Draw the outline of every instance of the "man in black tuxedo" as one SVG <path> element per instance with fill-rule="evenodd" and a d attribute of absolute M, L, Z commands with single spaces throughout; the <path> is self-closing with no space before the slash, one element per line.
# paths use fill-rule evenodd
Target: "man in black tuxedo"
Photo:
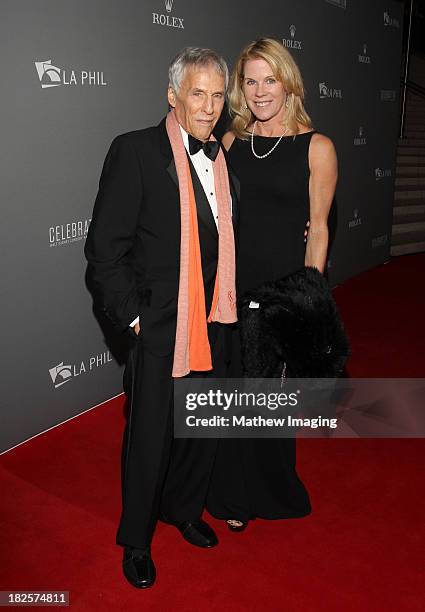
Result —
<path fill-rule="evenodd" d="M 124 387 L 130 406 L 122 447 L 122 513 L 117 535 L 117 543 L 124 547 L 123 572 L 132 585 L 143 589 L 154 584 L 156 573 L 150 550 L 151 540 L 158 517 L 176 526 L 187 541 L 196 546 L 211 547 L 218 543 L 216 535 L 210 526 L 201 519 L 217 446 L 217 439 L 173 439 L 173 354 L 175 342 L 179 285 L 181 221 L 180 214 L 179 185 L 173 154 L 164 119 L 158 126 L 123 134 L 114 139 L 105 159 L 85 250 L 95 300 L 117 328 L 131 336 L 132 342 L 124 374 Z M 195 198 L 206 312 L 211 308 L 218 260 L 218 235 L 217 204 L 214 191 L 213 164 L 217 152 L 209 139 L 223 109 L 228 78 L 227 66 L 220 56 L 208 49 L 186 48 L 170 64 L 168 100 L 175 112 L 189 160 Z M 207 327 L 213 369 L 207 375 L 225 377 L 230 356 L 230 326 L 212 321 Z M 236 194 L 231 183 L 229 205 L 234 223 L 236 210 Z"/>

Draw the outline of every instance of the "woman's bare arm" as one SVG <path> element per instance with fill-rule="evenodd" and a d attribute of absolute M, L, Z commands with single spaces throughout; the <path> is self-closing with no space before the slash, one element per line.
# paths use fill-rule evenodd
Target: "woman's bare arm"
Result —
<path fill-rule="evenodd" d="M 327 137 L 321 134 L 314 134 L 311 140 L 309 152 L 310 176 L 309 188 L 310 204 L 310 224 L 308 232 L 305 259 L 305 265 L 315 267 L 323 274 L 325 266 L 328 246 L 328 217 L 334 196 L 336 187 L 338 173 L 336 152 L 332 141 Z"/>

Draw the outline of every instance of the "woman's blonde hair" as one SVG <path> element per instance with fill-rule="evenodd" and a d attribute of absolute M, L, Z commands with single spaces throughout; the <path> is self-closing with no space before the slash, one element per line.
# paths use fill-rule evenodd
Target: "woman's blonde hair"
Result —
<path fill-rule="evenodd" d="M 247 60 L 262 58 L 270 65 L 274 75 L 283 85 L 288 95 L 287 100 L 288 105 L 286 116 L 288 129 L 297 134 L 299 131 L 298 122 L 311 129 L 312 122 L 304 107 L 304 88 L 300 70 L 288 50 L 277 40 L 270 38 L 260 38 L 250 43 L 242 50 L 233 70 L 230 79 L 228 94 L 229 111 L 232 118 L 231 129 L 236 137 L 246 140 L 251 135 L 247 129 L 256 118 L 247 106 L 242 89 L 244 74 L 244 67 Z"/>

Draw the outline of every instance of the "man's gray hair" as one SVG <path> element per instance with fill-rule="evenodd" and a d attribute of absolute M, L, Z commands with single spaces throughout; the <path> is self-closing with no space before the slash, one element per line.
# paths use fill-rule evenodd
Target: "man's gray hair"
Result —
<path fill-rule="evenodd" d="M 187 67 L 192 66 L 203 67 L 212 65 L 216 68 L 217 72 L 223 76 L 225 80 L 225 88 L 227 89 L 229 78 L 229 73 L 227 65 L 224 59 L 217 53 L 211 49 L 194 47 L 186 47 L 174 58 L 169 67 L 169 83 L 171 87 L 176 93 L 178 92 Z"/>

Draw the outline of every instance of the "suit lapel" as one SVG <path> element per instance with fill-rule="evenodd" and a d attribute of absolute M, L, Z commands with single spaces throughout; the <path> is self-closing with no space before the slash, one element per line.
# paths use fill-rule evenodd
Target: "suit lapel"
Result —
<path fill-rule="evenodd" d="M 234 228 L 238 222 L 239 209 L 240 191 L 240 183 L 237 177 L 233 172 L 229 163 L 228 158 L 228 153 L 222 143 L 220 143 L 226 162 L 228 171 L 230 192 L 232 199 L 232 220 Z"/>
<path fill-rule="evenodd" d="M 178 179 L 171 145 L 168 136 L 166 129 L 165 117 L 158 126 L 160 137 L 160 150 L 163 157 L 164 165 L 169 175 L 177 187 L 178 189 Z"/>
<path fill-rule="evenodd" d="M 237 178 L 231 170 L 228 165 L 228 171 L 230 190 L 232 201 L 232 220 L 234 228 L 238 222 L 239 210 L 240 188 L 240 184 Z"/>
<path fill-rule="evenodd" d="M 167 171 L 170 176 L 178 188 L 179 186 L 177 173 L 175 165 L 174 158 L 172 158 L 168 166 L 167 167 Z"/>

